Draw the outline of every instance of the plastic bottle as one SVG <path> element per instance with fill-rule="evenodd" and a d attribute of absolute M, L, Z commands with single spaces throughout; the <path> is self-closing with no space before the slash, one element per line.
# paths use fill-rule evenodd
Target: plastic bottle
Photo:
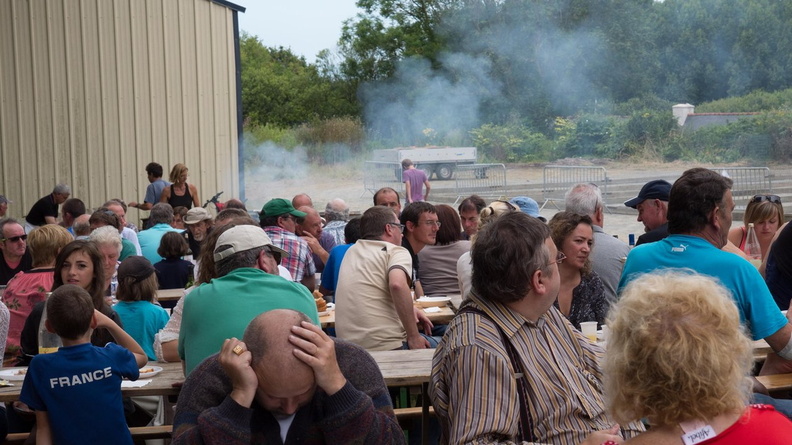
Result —
<path fill-rule="evenodd" d="M 630 233 L 628 236 L 628 244 L 630 248 L 636 247 L 635 246 L 636 241 L 635 239 L 635 235 L 634 233 Z"/>
<path fill-rule="evenodd" d="M 760 245 L 755 230 L 753 223 L 749 223 L 747 233 L 744 251 L 749 260 L 755 267 L 759 268 L 762 261 L 762 254 Z"/>
<path fill-rule="evenodd" d="M 44 308 L 40 322 L 38 334 L 38 353 L 43 354 L 57 352 L 58 348 L 62 346 L 61 338 L 56 334 L 48 331 L 46 328 L 47 312 L 47 303 L 51 294 L 52 293 L 47 293 L 47 299 L 45 302 Z"/>

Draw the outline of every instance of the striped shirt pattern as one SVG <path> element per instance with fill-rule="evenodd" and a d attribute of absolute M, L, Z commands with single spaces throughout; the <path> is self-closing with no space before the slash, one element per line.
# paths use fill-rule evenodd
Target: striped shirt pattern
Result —
<path fill-rule="evenodd" d="M 285 230 L 277 226 L 268 226 L 264 228 L 265 233 L 269 236 L 275 246 L 281 248 L 289 254 L 288 256 L 283 256 L 280 264 L 290 271 L 294 282 L 299 282 L 307 275 L 312 275 L 316 273 L 315 266 L 308 243 L 295 234 Z"/>
<path fill-rule="evenodd" d="M 533 436 L 537 442 L 567 445 L 579 444 L 592 432 L 609 428 L 616 423 L 605 414 L 600 362 L 604 350 L 585 339 L 554 306 L 534 324 L 503 305 L 483 300 L 472 291 L 470 297 L 473 305 L 488 314 L 503 331 L 507 339 L 516 349 L 527 374 L 530 416 L 533 424 Z M 498 330 L 493 322 L 470 312 L 454 318 L 434 355 L 430 395 L 442 428 L 441 443 L 471 443 L 475 444 L 512 443 L 518 435 L 519 415 L 518 391 L 514 371 Z M 622 432 L 628 439 L 644 430 L 640 422 L 622 425 Z"/>

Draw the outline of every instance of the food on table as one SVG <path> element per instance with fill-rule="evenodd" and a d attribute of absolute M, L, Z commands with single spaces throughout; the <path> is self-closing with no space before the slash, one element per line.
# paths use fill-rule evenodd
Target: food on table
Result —
<path fill-rule="evenodd" d="M 317 311 L 321 313 L 327 311 L 327 304 L 326 300 L 324 300 L 323 296 L 318 290 L 314 290 L 313 292 L 313 296 L 315 300 L 315 302 L 317 306 Z"/>

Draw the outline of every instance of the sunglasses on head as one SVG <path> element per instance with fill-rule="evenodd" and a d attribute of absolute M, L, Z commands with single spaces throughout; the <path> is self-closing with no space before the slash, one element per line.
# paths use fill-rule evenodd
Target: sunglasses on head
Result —
<path fill-rule="evenodd" d="M 752 198 L 751 202 L 759 202 L 768 201 L 775 204 L 776 203 L 781 203 L 781 198 L 777 195 L 756 195 Z"/>
<path fill-rule="evenodd" d="M 6 241 L 17 242 L 21 240 L 25 241 L 27 238 L 28 237 L 27 234 L 23 234 L 25 235 L 16 236 L 4 238 L 3 237 L 2 241 Z"/>

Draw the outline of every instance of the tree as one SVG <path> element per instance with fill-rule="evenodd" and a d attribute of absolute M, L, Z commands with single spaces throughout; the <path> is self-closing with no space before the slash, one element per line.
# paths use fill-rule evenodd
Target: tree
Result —
<path fill-rule="evenodd" d="M 259 125 L 270 124 L 284 127 L 296 125 L 314 120 L 345 116 L 357 116 L 359 112 L 358 104 L 350 90 L 350 84 L 342 79 L 322 76 L 316 66 L 307 63 L 304 58 L 294 55 L 289 49 L 265 47 L 257 38 L 243 33 L 240 42 L 243 116 L 246 122 Z"/>

